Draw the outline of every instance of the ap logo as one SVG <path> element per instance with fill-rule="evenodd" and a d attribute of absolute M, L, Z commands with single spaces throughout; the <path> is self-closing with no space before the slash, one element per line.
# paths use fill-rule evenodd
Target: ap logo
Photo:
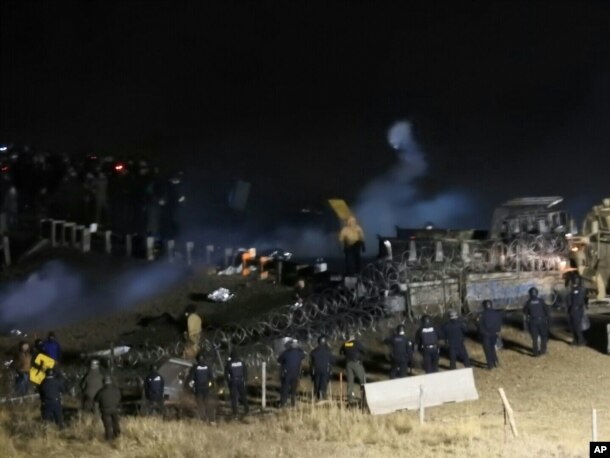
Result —
<path fill-rule="evenodd" d="M 610 442 L 590 442 L 590 457 L 600 457 L 598 458 L 610 457 Z"/>

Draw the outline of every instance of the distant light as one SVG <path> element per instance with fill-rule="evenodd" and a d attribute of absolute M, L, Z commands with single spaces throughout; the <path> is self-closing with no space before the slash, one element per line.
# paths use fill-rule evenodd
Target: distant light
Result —
<path fill-rule="evenodd" d="M 3 152 L 8 150 L 8 147 L 6 146 L 1 146 L 0 148 L 0 152 Z"/>
<path fill-rule="evenodd" d="M 116 164 L 114 168 L 116 170 L 114 171 L 120 172 L 124 171 L 125 167 L 124 164 L 120 163 Z"/>
<path fill-rule="evenodd" d="M 186 198 L 184 197 L 186 196 L 181 196 L 178 200 L 178 202 L 182 203 L 183 202 L 184 202 Z"/>

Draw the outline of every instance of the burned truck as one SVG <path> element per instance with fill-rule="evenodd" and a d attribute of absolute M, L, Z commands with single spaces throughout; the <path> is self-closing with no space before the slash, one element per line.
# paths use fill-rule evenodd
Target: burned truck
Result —
<path fill-rule="evenodd" d="M 413 318 L 425 313 L 434 315 L 441 314 L 450 309 L 458 310 L 465 314 L 478 311 L 483 299 L 492 299 L 495 307 L 509 310 L 520 308 L 527 298 L 529 289 L 535 286 L 550 303 L 555 303 L 562 295 L 565 288 L 564 276 L 568 268 L 569 250 L 566 237 L 573 223 L 559 205 L 562 201 L 562 197 L 527 197 L 510 200 L 495 210 L 489 231 L 436 229 L 431 225 L 421 229 L 396 228 L 396 234 L 392 237 L 379 236 L 379 258 L 394 265 L 404 296 L 404 308 Z"/>

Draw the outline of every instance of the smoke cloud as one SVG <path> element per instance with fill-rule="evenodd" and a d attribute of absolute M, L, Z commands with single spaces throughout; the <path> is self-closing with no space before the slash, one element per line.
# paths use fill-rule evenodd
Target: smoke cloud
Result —
<path fill-rule="evenodd" d="M 80 320 L 119 310 L 129 309 L 141 302 L 165 291 L 186 276 L 186 270 L 180 267 L 164 264 L 154 264 L 130 269 L 102 282 L 92 273 L 91 278 L 59 261 L 51 261 L 29 276 L 26 281 L 9 284 L 0 293 L 0 332 L 6 332 L 13 328 L 28 330 L 43 328 L 47 329 L 70 324 Z"/>
<path fill-rule="evenodd" d="M 412 125 L 407 121 L 398 121 L 389 128 L 387 136 L 388 143 L 397 152 L 398 162 L 394 167 L 368 184 L 359 195 L 353 209 L 365 231 L 368 244 L 377 244 L 376 235 L 392 236 L 395 231 L 395 226 L 408 227 L 424 227 L 429 221 L 438 227 L 454 227 L 456 223 L 468 216 L 473 206 L 468 197 L 460 192 L 446 192 L 429 199 L 424 199 L 419 196 L 415 183 L 416 179 L 425 175 L 428 165 L 425 155 L 413 134 Z"/>

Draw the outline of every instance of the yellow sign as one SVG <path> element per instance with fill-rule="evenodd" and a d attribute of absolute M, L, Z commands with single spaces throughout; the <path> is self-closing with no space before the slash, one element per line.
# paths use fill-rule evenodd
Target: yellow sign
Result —
<path fill-rule="evenodd" d="M 30 370 L 29 377 L 31 382 L 38 385 L 43 381 L 46 375 L 46 370 L 55 367 L 56 361 L 45 354 L 39 353 L 35 359 Z"/>
<path fill-rule="evenodd" d="M 328 202 L 331 207 L 340 220 L 345 221 L 350 217 L 354 216 L 351 210 L 347 204 L 343 199 L 329 199 Z"/>

